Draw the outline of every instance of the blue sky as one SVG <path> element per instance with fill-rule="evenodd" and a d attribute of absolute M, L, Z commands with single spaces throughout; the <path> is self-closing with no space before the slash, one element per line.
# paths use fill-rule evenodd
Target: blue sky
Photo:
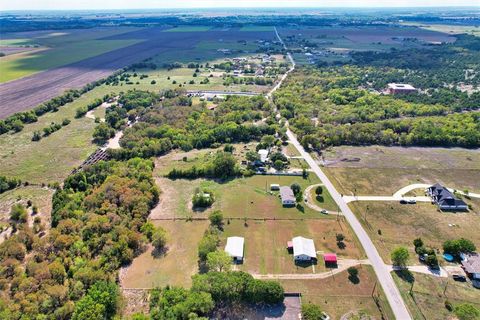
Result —
<path fill-rule="evenodd" d="M 480 6 L 480 0 L 397 0 L 393 1 L 377 0 L 267 0 L 178 0 L 176 1 L 168 0 L 77 0 L 73 1 L 69 0 L 2 0 L 0 3 L 0 10 L 37 10 L 42 9 L 46 10 L 83 9 L 120 9 L 153 8 L 194 8 L 217 7 L 414 7 L 449 6 Z"/>

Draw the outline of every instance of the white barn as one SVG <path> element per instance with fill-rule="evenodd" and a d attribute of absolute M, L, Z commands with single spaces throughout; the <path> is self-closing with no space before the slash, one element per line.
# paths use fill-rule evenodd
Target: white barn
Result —
<path fill-rule="evenodd" d="M 227 243 L 225 247 L 225 252 L 230 256 L 233 258 L 234 262 L 242 262 L 244 258 L 244 238 L 235 236 L 233 237 L 228 237 L 227 239 Z"/>
<path fill-rule="evenodd" d="M 293 246 L 293 255 L 295 260 L 298 261 L 311 261 L 312 259 L 316 259 L 316 252 L 314 242 L 312 239 L 305 238 L 300 236 L 292 238 Z"/>

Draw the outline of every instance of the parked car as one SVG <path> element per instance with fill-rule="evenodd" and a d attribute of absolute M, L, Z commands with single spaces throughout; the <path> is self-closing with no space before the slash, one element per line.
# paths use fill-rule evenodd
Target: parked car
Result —
<path fill-rule="evenodd" d="M 319 212 L 323 214 L 328 214 L 328 211 L 324 209 L 323 209 Z"/>
<path fill-rule="evenodd" d="M 466 277 L 462 275 L 457 274 L 453 274 L 452 276 L 453 280 L 461 282 L 466 282 Z"/>
<path fill-rule="evenodd" d="M 415 204 L 418 202 L 414 199 L 411 199 L 407 201 L 409 205 L 410 204 Z"/>
<path fill-rule="evenodd" d="M 407 200 L 402 199 L 401 201 L 400 199 L 400 204 L 407 204 Z"/>

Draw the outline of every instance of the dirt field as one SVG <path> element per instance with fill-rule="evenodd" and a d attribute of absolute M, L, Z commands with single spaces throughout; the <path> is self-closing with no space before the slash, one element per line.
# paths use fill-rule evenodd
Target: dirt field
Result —
<path fill-rule="evenodd" d="M 240 236 L 245 238 L 245 262 L 237 268 L 255 274 L 281 274 L 304 273 L 319 273 L 328 271 L 323 262 L 321 254 L 318 258 L 318 263 L 314 265 L 295 265 L 292 254 L 286 250 L 286 243 L 296 236 L 303 236 L 314 240 L 317 252 L 336 253 L 341 258 L 362 259 L 362 254 L 351 231 L 344 221 L 328 220 L 306 220 L 284 221 L 248 221 L 246 225 L 243 220 L 227 220 L 224 229 L 224 240 L 221 245 L 222 249 L 226 242 L 226 238 L 230 236 Z M 336 233 L 342 233 L 345 237 L 345 248 L 340 250 L 336 243 Z"/>
<path fill-rule="evenodd" d="M 480 307 L 480 291 L 472 287 L 470 283 L 464 283 L 453 281 L 450 277 L 449 279 L 433 277 L 418 273 L 392 273 L 395 280 L 414 319 L 430 319 L 434 320 L 453 319 L 453 314 L 445 308 L 445 301 L 448 300 L 454 305 L 465 302 L 476 304 L 477 308 Z M 412 289 L 412 295 L 408 294 Z"/>
<path fill-rule="evenodd" d="M 358 266 L 360 283 L 354 285 L 348 278 L 347 272 L 343 272 L 327 279 L 307 280 L 280 280 L 286 291 L 291 292 L 302 292 L 302 303 L 310 302 L 318 304 L 329 314 L 332 319 L 340 319 L 341 316 L 353 310 L 360 311 L 364 314 L 370 315 L 374 319 L 381 319 L 381 314 L 372 297 L 376 280 L 373 270 L 368 266 Z M 380 304 L 387 319 L 394 319 L 385 298 L 380 290 L 380 286 L 376 284 L 375 295 L 380 294 Z"/>
<path fill-rule="evenodd" d="M 130 46 L 112 51 L 62 67 L 46 71 L 6 83 L 0 84 L 0 103 L 3 107 L 0 111 L 0 118 L 4 118 L 16 112 L 27 110 L 39 104 L 60 94 L 67 89 L 80 87 L 88 83 L 106 76 L 116 70 L 125 66 L 163 52 L 172 51 L 181 52 L 186 49 L 193 47 L 201 41 L 222 39 L 230 40 L 273 39 L 274 32 L 238 32 L 230 30 L 228 32 L 220 31 L 194 32 L 161 32 L 162 28 L 150 28 L 104 38 L 106 40 L 133 40 L 144 39 L 144 41 Z"/>

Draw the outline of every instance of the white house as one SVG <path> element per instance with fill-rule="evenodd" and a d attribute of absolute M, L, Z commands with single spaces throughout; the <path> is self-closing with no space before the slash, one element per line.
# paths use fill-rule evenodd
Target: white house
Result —
<path fill-rule="evenodd" d="M 233 258 L 234 262 L 242 262 L 244 257 L 244 238 L 235 236 L 233 237 L 228 237 L 227 239 L 227 243 L 225 247 L 225 252 L 230 256 Z"/>
<path fill-rule="evenodd" d="M 269 152 L 267 151 L 269 150 L 264 149 L 260 149 L 259 151 L 258 149 L 258 154 L 260 158 L 260 160 L 263 164 L 264 163 L 267 161 Z"/>
<path fill-rule="evenodd" d="M 296 204 L 296 200 L 294 194 L 292 190 L 289 186 L 281 186 L 280 189 L 280 195 L 283 207 L 284 206 L 293 206 Z"/>
<path fill-rule="evenodd" d="M 311 261 L 312 259 L 316 259 L 316 252 L 314 242 L 312 239 L 305 238 L 300 236 L 292 238 L 293 246 L 293 255 L 295 260 L 298 261 Z"/>

